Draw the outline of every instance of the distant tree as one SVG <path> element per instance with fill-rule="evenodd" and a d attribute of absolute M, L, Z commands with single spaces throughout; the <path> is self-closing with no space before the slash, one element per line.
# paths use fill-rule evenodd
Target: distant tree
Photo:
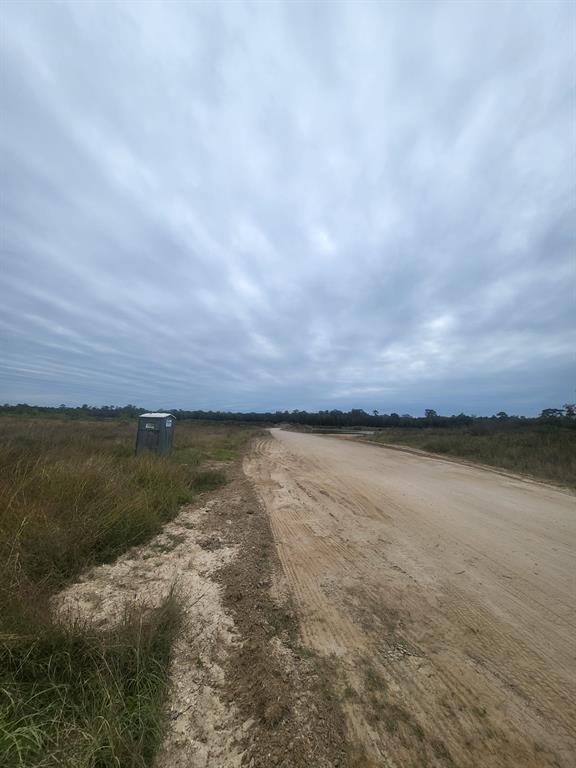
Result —
<path fill-rule="evenodd" d="M 427 419 L 431 419 L 437 416 L 438 415 L 436 411 L 432 409 L 426 409 L 425 412 L 425 416 Z"/>
<path fill-rule="evenodd" d="M 373 412 L 373 414 L 375 417 L 379 415 L 379 411 L 376 409 L 374 409 Z"/>
<path fill-rule="evenodd" d="M 569 418 L 576 418 L 576 404 L 572 403 L 565 403 L 564 406 L 565 415 Z"/>
<path fill-rule="evenodd" d="M 507 419 L 509 418 L 507 413 L 503 411 L 501 411 L 497 413 L 496 416 L 498 419 Z"/>
<path fill-rule="evenodd" d="M 542 410 L 540 417 L 544 419 L 555 418 L 560 418 L 564 415 L 564 411 L 562 409 L 554 408 L 549 408 Z"/>

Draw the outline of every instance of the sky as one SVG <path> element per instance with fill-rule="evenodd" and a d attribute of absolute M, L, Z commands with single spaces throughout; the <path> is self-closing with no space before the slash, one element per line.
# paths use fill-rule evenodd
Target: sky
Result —
<path fill-rule="evenodd" d="M 108 404 L 239 411 L 352 408 L 419 414 L 423 412 L 492 414 L 498 411 L 529 415 L 576 400 L 575 125 L 576 4 L 569 2 L 196 2 L 7 2 L 0 9 L 0 402 L 54 405 Z"/>

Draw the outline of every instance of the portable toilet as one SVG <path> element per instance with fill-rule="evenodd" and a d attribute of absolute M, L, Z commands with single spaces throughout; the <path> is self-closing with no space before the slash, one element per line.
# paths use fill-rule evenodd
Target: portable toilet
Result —
<path fill-rule="evenodd" d="M 173 443 L 174 426 L 175 418 L 171 413 L 145 413 L 139 416 L 136 446 L 136 455 L 148 451 L 164 455 L 171 450 Z"/>

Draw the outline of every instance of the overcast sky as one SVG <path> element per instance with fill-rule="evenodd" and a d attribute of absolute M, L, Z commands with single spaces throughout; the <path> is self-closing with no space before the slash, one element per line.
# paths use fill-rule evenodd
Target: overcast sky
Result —
<path fill-rule="evenodd" d="M 245 410 L 361 407 L 402 412 L 534 413 L 575 399 L 575 104 L 576 4 L 569 2 L 209 2 L 5 2 L 1 7 L 0 136 L 1 177 L 0 401 L 46 404 L 112 404 Z"/>

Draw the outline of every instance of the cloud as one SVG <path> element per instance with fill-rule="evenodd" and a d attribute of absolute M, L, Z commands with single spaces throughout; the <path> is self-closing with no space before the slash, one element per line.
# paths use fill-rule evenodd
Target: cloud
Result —
<path fill-rule="evenodd" d="M 140 403 L 150 406 L 258 409 L 271 408 L 376 407 L 381 410 L 510 411 L 530 413 L 574 398 L 574 173 L 569 151 L 575 118 L 572 86 L 574 5 L 562 2 L 482 3 L 55 3 L 42 1 L 5 5 L 0 76 L 0 162 L 4 191 L 0 204 L 2 282 L 0 286 L 0 387 L 5 401 L 56 403 Z"/>

